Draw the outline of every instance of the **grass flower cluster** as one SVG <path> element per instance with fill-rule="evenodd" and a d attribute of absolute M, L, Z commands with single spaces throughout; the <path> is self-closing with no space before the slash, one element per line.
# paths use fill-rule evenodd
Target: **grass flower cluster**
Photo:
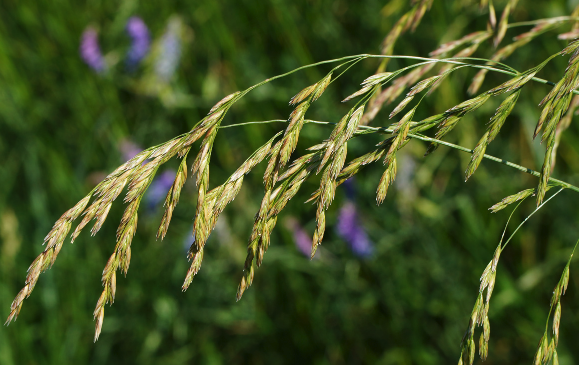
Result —
<path fill-rule="evenodd" d="M 24 286 L 13 301 L 7 323 L 17 318 L 25 299 L 31 295 L 40 275 L 52 266 L 72 229 L 71 241 L 75 240 L 86 225 L 94 221 L 90 234 L 95 235 L 103 225 L 115 200 L 125 191 L 124 201 L 126 208 L 117 230 L 116 245 L 102 273 L 103 290 L 93 313 L 96 322 L 95 341 L 99 338 L 104 319 L 105 304 L 114 302 L 117 286 L 117 273 L 127 274 L 131 259 L 131 243 L 137 228 L 139 205 L 162 165 L 174 158 L 182 160 L 164 201 L 165 210 L 156 237 L 165 238 L 186 180 L 194 176 L 197 194 L 193 234 L 195 239 L 186 256 L 192 264 L 184 275 L 183 290 L 188 289 L 202 265 L 205 245 L 220 215 L 239 193 L 246 175 L 262 162 L 266 164 L 263 180 L 264 192 L 248 241 L 246 258 L 237 293 L 237 301 L 251 285 L 271 243 L 271 232 L 276 226 L 279 215 L 291 199 L 297 196 L 304 182 L 316 174 L 320 176 L 319 186 L 306 201 L 314 203 L 316 222 L 310 249 L 312 259 L 323 240 L 326 227 L 326 211 L 331 207 L 338 186 L 372 163 L 382 161 L 382 177 L 376 183 L 376 203 L 382 204 L 397 175 L 400 151 L 413 139 L 427 143 L 426 156 L 442 146 L 472 154 L 465 172 L 465 181 L 473 175 L 484 160 L 490 160 L 537 177 L 537 186 L 508 196 L 490 208 L 493 213 L 530 197 L 535 197 L 538 210 L 563 189 L 579 192 L 579 187 L 551 177 L 561 133 L 568 127 L 579 102 L 579 40 L 571 40 L 568 46 L 528 70 L 518 71 L 501 62 L 537 37 L 563 26 L 571 26 L 572 30 L 559 36 L 563 39 L 572 39 L 579 35 L 577 25 L 579 9 L 569 16 L 522 23 L 509 23 L 509 15 L 516 9 L 517 1 L 507 1 L 498 21 L 493 1 L 481 1 L 481 7 L 489 10 L 488 28 L 440 45 L 426 57 L 393 55 L 394 44 L 406 31 L 415 31 L 434 0 L 416 0 L 385 37 L 379 55 L 361 54 L 307 65 L 226 96 L 209 110 L 208 114 L 189 131 L 161 144 L 142 151 L 112 172 L 86 196 L 58 219 L 45 239 L 45 249 L 30 265 Z M 210 187 L 209 178 L 214 140 L 221 129 L 245 124 L 223 125 L 229 110 L 252 90 L 303 69 L 329 64 L 334 67 L 315 83 L 296 93 L 288 102 L 294 108 L 287 119 L 259 123 L 285 122 L 285 127 L 259 148 L 221 185 Z M 489 144 L 495 140 L 527 88 L 534 84 L 545 84 L 553 87 L 539 104 L 542 110 L 534 132 L 546 146 L 542 168 L 539 172 L 485 153 Z M 488 354 L 490 331 L 489 310 L 500 257 L 510 239 L 501 241 L 481 277 L 478 295 L 462 343 L 459 364 L 473 364 L 477 346 L 475 335 L 477 327 L 482 327 L 477 351 L 484 360 Z M 361 61 L 379 60 L 377 72 L 361 81 L 361 88 L 342 101 L 352 105 L 340 120 L 330 122 L 307 119 L 309 109 L 337 79 Z M 422 119 L 415 118 L 422 101 L 455 74 L 471 68 L 479 70 L 469 87 L 470 98 L 436 114 Z M 557 347 L 561 317 L 561 298 L 569 285 L 570 257 L 551 300 L 553 336 L 546 331 L 539 343 L 535 364 L 557 363 Z M 470 114 L 480 115 L 479 109 L 490 100 L 502 98 L 476 146 L 460 146 L 443 140 Z M 331 127 L 325 139 L 309 147 L 306 155 L 294 156 L 304 124 L 313 123 Z M 348 143 L 355 138 L 364 138 L 368 134 L 379 134 L 383 140 L 363 156 L 348 156 Z M 158 71 L 165 79 L 173 73 L 179 54 L 170 27 L 162 42 L 174 54 L 157 65 Z M 95 32 L 91 29 L 84 37 L 83 56 L 94 69 L 102 69 Z M 536 77 L 555 57 L 566 57 L 568 64 L 558 81 L 552 82 Z M 142 24 L 134 21 L 133 27 L 142 44 L 131 52 L 131 59 L 140 59 L 148 48 L 149 36 Z M 398 100 L 404 94 L 403 98 L 388 114 L 393 123 L 380 127 L 369 126 L 377 119 L 379 111 Z M 479 92 L 488 73 L 507 75 L 507 80 L 483 92 Z M 498 48 L 489 59 L 471 57 L 485 41 Z M 532 26 L 501 49 L 507 29 Z M 416 63 L 399 69 L 389 70 L 388 60 L 403 59 Z M 352 226 L 356 218 L 354 207 L 350 205 L 349 220 Z M 360 252 L 370 250 L 368 239 L 362 231 L 366 245 Z M 559 190 L 548 198 L 546 194 L 552 187 Z M 304 233 L 300 229 L 299 235 L 302 249 Z M 72 231 L 73 221 L 81 221 Z"/>

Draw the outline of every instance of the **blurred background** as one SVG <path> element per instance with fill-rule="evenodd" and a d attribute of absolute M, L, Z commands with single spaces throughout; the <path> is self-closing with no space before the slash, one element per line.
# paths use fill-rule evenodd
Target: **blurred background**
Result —
<path fill-rule="evenodd" d="M 103 333 L 94 345 L 92 311 L 101 292 L 100 274 L 115 244 L 115 230 L 123 210 L 120 198 L 98 236 L 82 233 L 73 246 L 66 242 L 53 268 L 42 276 L 15 324 L 0 327 L 0 364 L 248 364 L 440 364 L 458 361 L 461 340 L 478 293 L 479 276 L 491 259 L 511 209 L 493 215 L 486 209 L 506 196 L 537 185 L 538 179 L 487 160 L 466 184 L 463 172 L 471 156 L 443 147 L 424 159 L 425 143 L 413 140 L 400 154 L 397 181 L 382 206 L 375 206 L 375 191 L 384 167 L 376 162 L 339 189 L 328 214 L 325 240 L 314 261 L 305 253 L 315 226 L 315 208 L 303 203 L 317 187 L 318 179 L 309 180 L 281 215 L 269 249 L 251 287 L 237 303 L 234 296 L 242 273 L 248 236 L 263 193 L 263 163 L 248 175 L 237 199 L 225 210 L 207 244 L 203 267 L 185 294 L 180 289 L 189 264 L 185 254 L 190 244 L 196 197 L 193 178 L 186 184 L 165 241 L 155 240 L 164 198 L 179 163 L 175 159 L 162 167 L 141 208 L 129 274 L 118 278 L 116 304 L 106 309 Z M 0 214 L 0 315 L 7 317 L 11 301 L 23 285 L 28 266 L 42 250 L 41 242 L 57 218 L 84 196 L 109 172 L 141 150 L 189 130 L 223 96 L 297 67 L 314 62 L 359 53 L 379 53 L 380 44 L 397 19 L 411 7 L 406 0 L 384 0 L 146 1 L 3 0 L 0 4 Z M 492 330 L 488 364 L 530 363 L 544 328 L 552 292 L 579 233 L 577 196 L 565 190 L 528 221 L 502 255 L 489 315 Z M 425 57 L 440 44 L 487 27 L 488 11 L 468 1 L 436 1 L 415 32 L 401 36 L 393 53 Z M 540 170 L 545 147 L 530 138 L 540 111 L 537 105 L 550 88 L 529 83 L 499 136 L 486 152 Z M 325 76 L 331 65 L 304 70 L 255 90 L 233 107 L 223 124 L 286 118 L 292 109 L 286 104 L 295 93 Z M 211 163 L 211 186 L 219 185 L 257 148 L 285 126 L 281 123 L 223 129 L 217 136 Z M 357 64 L 329 88 L 308 113 L 308 118 L 337 122 L 352 104 L 339 103 L 379 66 L 374 59 Z M 579 268 L 572 264 L 569 290 L 564 297 L 559 352 L 560 364 L 579 362 Z M 439 113 L 467 98 L 466 90 L 476 71 L 465 69 L 454 73 L 418 108 L 418 118 Z M 534 66 L 568 44 L 556 36 L 571 29 L 565 24 L 517 51 L 505 62 L 521 71 Z M 579 183 L 579 129 L 573 123 L 562 139 L 554 175 L 571 183 Z M 473 148 L 500 100 L 492 100 L 459 124 L 446 140 Z M 579 1 L 540 1 L 520 0 L 510 19 L 517 22 L 570 14 Z M 329 136 L 328 126 L 305 125 L 295 155 Z M 371 135 L 355 138 L 349 145 L 349 160 L 365 153 L 384 137 Z M 561 77 L 568 59 L 559 56 L 539 76 L 556 82 Z M 536 207 L 531 198 L 514 214 L 509 233 Z M 372 124 L 385 127 L 392 106 L 386 106 Z M 474 55 L 489 58 L 494 51 L 488 41 Z M 507 79 L 490 74 L 482 91 Z M 530 28 L 509 29 L 503 44 Z M 395 70 L 411 62 L 391 61 L 387 70 Z M 506 1 L 494 1 L 499 15 Z"/>

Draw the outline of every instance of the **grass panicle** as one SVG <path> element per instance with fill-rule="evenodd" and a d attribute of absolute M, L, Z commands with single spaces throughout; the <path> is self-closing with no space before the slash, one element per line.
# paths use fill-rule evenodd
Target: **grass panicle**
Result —
<path fill-rule="evenodd" d="M 126 276 L 131 260 L 131 244 L 137 229 L 139 205 L 161 166 L 176 156 L 181 159 L 175 178 L 165 198 L 165 210 L 157 232 L 157 238 L 165 238 L 189 173 L 195 176 L 197 199 L 193 233 L 194 241 L 187 254 L 190 264 L 181 288 L 186 291 L 203 263 L 205 245 L 221 214 L 240 192 L 245 176 L 258 164 L 267 159 L 263 180 L 264 194 L 255 217 L 248 243 L 244 269 L 237 293 L 237 301 L 252 284 L 257 268 L 261 266 L 279 215 L 312 174 L 321 174 L 319 186 L 309 199 L 316 207 L 316 226 L 313 234 L 311 252 L 312 259 L 325 235 L 327 212 L 335 198 L 337 187 L 369 164 L 382 160 L 385 167 L 376 190 L 377 205 L 383 202 L 403 160 L 397 158 L 399 152 L 412 138 L 429 144 L 426 155 L 441 145 L 472 154 L 464 175 L 469 180 L 485 158 L 539 178 L 538 186 L 506 197 L 489 209 L 494 213 L 531 196 L 537 196 L 537 207 L 503 243 L 506 227 L 491 260 L 481 275 L 478 293 L 462 343 L 459 364 L 472 364 L 476 353 L 475 332 L 481 327 L 477 351 L 483 360 L 488 356 L 490 332 L 489 307 L 497 276 L 497 267 L 502 252 L 518 229 L 536 212 L 563 189 L 579 192 L 579 187 L 551 177 L 562 134 L 570 125 L 579 103 L 579 40 L 573 41 L 565 48 L 529 70 L 519 72 L 500 62 L 537 37 L 565 23 L 572 23 L 573 31 L 559 35 L 563 39 L 579 33 L 578 6 L 571 17 L 560 17 L 524 23 L 507 23 L 518 1 L 510 0 L 505 6 L 498 21 L 493 1 L 480 1 L 481 6 L 489 8 L 489 28 L 441 45 L 430 53 L 430 58 L 410 56 L 392 56 L 396 40 L 407 31 L 416 29 L 433 0 L 416 0 L 411 3 L 411 9 L 402 15 L 383 41 L 380 55 L 355 55 L 304 66 L 224 97 L 188 132 L 143 151 L 113 171 L 86 196 L 58 219 L 44 240 L 45 248 L 29 267 L 24 286 L 12 303 L 6 323 L 16 320 L 25 299 L 31 295 L 40 275 L 53 265 L 76 218 L 83 217 L 70 236 L 73 243 L 86 225 L 94 221 L 90 234 L 95 235 L 104 224 L 115 200 L 125 191 L 125 209 L 116 232 L 116 243 L 102 273 L 103 290 L 94 309 L 95 341 L 100 337 L 104 319 L 104 306 L 115 301 L 118 270 Z M 487 147 L 498 135 L 517 104 L 523 88 L 532 82 L 553 85 L 541 103 L 542 110 L 534 132 L 546 145 L 546 153 L 540 173 L 486 153 Z M 317 82 L 299 91 L 289 102 L 293 109 L 287 119 L 222 126 L 229 109 L 253 89 L 302 69 L 332 63 L 338 64 Z M 285 127 L 254 152 L 225 182 L 211 189 L 209 182 L 211 159 L 215 139 L 221 128 L 269 122 L 286 122 Z M 346 97 L 343 102 L 361 98 L 336 124 L 305 119 L 309 108 L 337 78 L 359 62 L 369 59 L 381 61 L 377 72 L 363 80 L 360 89 Z M 477 94 L 488 72 L 506 74 L 509 79 L 463 102 L 421 120 L 413 120 L 422 100 L 430 95 L 450 74 L 469 68 L 479 69 L 468 90 L 471 95 Z M 491 118 L 485 132 L 473 149 L 444 141 L 466 114 L 474 113 L 492 97 L 507 94 Z M 570 258 L 554 291 L 547 324 L 553 312 L 552 336 L 545 330 L 535 356 L 536 364 L 558 363 L 557 349 L 561 316 L 561 297 L 568 287 Z M 312 146 L 301 156 L 294 156 L 303 126 L 307 123 L 333 126 L 328 138 Z M 511 27 L 533 25 L 532 29 L 515 37 L 511 43 L 497 50 L 490 59 L 472 57 L 482 43 L 491 40 L 496 48 L 502 41 Z M 348 144 L 351 139 L 374 133 L 384 135 L 382 141 L 367 152 L 348 161 Z M 570 55 L 567 68 L 559 81 L 555 84 L 536 76 L 557 55 Z M 388 118 L 401 118 L 386 127 L 369 127 L 383 106 L 399 100 Z M 387 72 L 387 61 L 393 58 L 415 60 L 416 64 Z M 199 149 L 192 163 L 187 158 L 198 141 Z M 545 200 L 546 191 L 555 186 L 562 188 Z M 438 127 L 433 138 L 421 133 Z M 335 73 L 341 66 L 346 69 L 340 74 Z"/>

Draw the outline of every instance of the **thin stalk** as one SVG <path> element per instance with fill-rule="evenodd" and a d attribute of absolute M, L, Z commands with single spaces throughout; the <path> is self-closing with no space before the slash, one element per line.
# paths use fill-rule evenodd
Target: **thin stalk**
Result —
<path fill-rule="evenodd" d="M 506 25 L 508 29 L 523 26 L 535 25 L 546 22 L 554 22 L 575 21 L 579 21 L 578 17 L 565 16 L 562 16 L 558 17 L 544 19 L 540 19 L 531 21 L 517 22 Z"/>
<path fill-rule="evenodd" d="M 427 142 L 432 142 L 446 146 L 464 152 L 472 154 L 474 150 L 448 142 L 418 134 L 413 133 L 409 133 L 408 136 L 409 137 Z M 484 158 L 510 167 L 537 177 L 541 176 L 540 172 L 528 168 L 503 159 L 486 154 L 484 154 Z M 262 121 L 246 122 L 219 127 L 222 128 L 227 128 L 253 124 L 285 123 L 287 123 L 287 120 L 276 119 L 274 120 Z M 577 187 L 561 180 L 550 177 L 548 181 L 558 186 L 579 192 L 579 187 Z M 393 127 L 385 128 L 381 127 L 359 126 L 357 130 L 369 130 L 377 132 L 392 133 L 394 129 Z M 328 125 L 334 125 L 338 123 L 330 122 L 309 120 L 305 120 L 305 123 L 311 124 Z"/>
<path fill-rule="evenodd" d="M 502 73 L 512 76 L 515 76 L 519 73 L 511 71 L 504 70 L 484 65 L 473 64 L 457 61 L 457 59 L 465 59 L 497 63 L 495 61 L 479 58 L 454 58 L 436 59 L 424 57 L 412 56 L 405 56 L 391 55 L 387 56 L 383 55 L 360 54 L 329 60 L 323 61 L 300 67 L 286 73 L 275 76 L 267 79 L 246 89 L 239 97 L 240 97 L 246 94 L 250 91 L 271 81 L 290 75 L 300 70 L 325 64 L 356 59 L 377 58 L 406 59 L 421 61 L 426 61 L 446 63 L 461 65 Z M 537 77 L 530 79 L 536 82 L 552 86 L 556 83 Z M 573 89 L 573 93 L 579 95 L 579 91 Z"/>
<path fill-rule="evenodd" d="M 540 205 L 522 221 L 512 234 L 510 236 L 503 246 L 502 245 L 501 251 L 504 250 L 504 249 L 517 232 L 527 221 L 529 219 L 540 209 L 549 201 L 561 192 L 564 188 L 562 188 L 559 190 L 550 197 L 547 199 Z"/>

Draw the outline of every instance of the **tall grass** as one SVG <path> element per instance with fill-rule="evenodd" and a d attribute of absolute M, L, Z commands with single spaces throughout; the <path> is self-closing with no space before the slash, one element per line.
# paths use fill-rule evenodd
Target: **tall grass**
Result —
<path fill-rule="evenodd" d="M 570 125 L 577 101 L 579 41 L 572 41 L 555 53 L 544 55 L 539 63 L 520 71 L 507 64 L 505 58 L 514 58 L 523 47 L 543 34 L 553 37 L 555 28 L 566 27 L 563 39 L 573 38 L 577 14 L 522 22 L 509 22 L 509 16 L 517 10 L 516 1 L 506 2 L 498 22 L 493 2 L 480 4 L 489 17 L 487 28 L 431 48 L 430 57 L 392 55 L 397 41 L 408 31 L 420 31 L 419 25 L 433 1 L 416 1 L 397 21 L 383 41 L 380 54 L 358 54 L 310 64 L 265 80 L 221 99 L 189 131 L 137 154 L 108 175 L 72 208 L 64 213 L 45 238 L 45 248 L 29 268 L 25 285 L 13 301 L 7 323 L 15 319 L 37 283 L 39 276 L 53 265 L 76 219 L 82 218 L 71 235 L 73 242 L 87 224 L 95 220 L 91 232 L 94 236 L 103 226 L 116 199 L 124 190 L 126 207 L 117 230 L 115 247 L 107 262 L 101 278 L 104 289 L 93 312 L 96 323 L 95 341 L 99 338 L 103 325 L 105 304 L 113 302 L 117 293 L 117 271 L 127 274 L 132 255 L 132 242 L 137 230 L 138 212 L 147 190 L 161 167 L 175 158 L 180 159 L 174 181 L 166 196 L 164 213 L 156 237 L 165 238 L 189 174 L 194 178 L 197 200 L 193 228 L 193 241 L 186 255 L 191 263 L 181 289 L 186 290 L 201 267 L 208 240 L 225 208 L 240 194 L 245 176 L 267 159 L 263 174 L 264 192 L 255 216 L 247 247 L 247 254 L 237 293 L 237 301 L 251 285 L 268 249 L 279 215 L 307 182 L 319 175 L 309 201 L 315 204 L 315 217 L 311 253 L 313 258 L 325 234 L 327 212 L 331 211 L 337 187 L 375 162 L 381 161 L 384 167 L 369 166 L 380 171 L 381 177 L 375 184 L 377 204 L 383 203 L 400 170 L 404 168 L 404 156 L 412 139 L 426 143 L 425 155 L 440 154 L 438 149 L 449 148 L 472 155 L 466 165 L 465 180 L 473 176 L 483 161 L 493 161 L 508 167 L 511 174 L 526 173 L 538 178 L 535 188 L 528 188 L 505 198 L 490 208 L 494 213 L 532 196 L 536 197 L 537 212 L 564 189 L 579 192 L 579 188 L 569 182 L 551 177 L 563 133 Z M 546 149 L 540 171 L 485 153 L 520 104 L 524 103 L 525 92 L 542 84 L 553 87 L 540 103 L 541 111 L 532 138 L 540 135 Z M 293 109 L 288 118 L 227 124 L 228 113 L 250 95 L 274 81 L 295 75 L 297 71 L 317 69 L 332 66 L 288 101 Z M 216 184 L 209 174 L 212 154 L 218 152 L 215 142 L 222 128 L 286 122 L 285 129 L 274 134 L 248 157 L 224 182 Z M 500 257 L 510 238 L 503 242 L 502 238 L 481 277 L 479 291 L 462 343 L 459 363 L 473 363 L 476 349 L 484 360 L 488 356 L 490 333 L 489 311 Z M 318 100 L 349 74 L 365 63 L 377 61 L 377 71 L 361 80 L 361 88 L 342 100 L 348 107 L 341 117 L 332 122 L 306 118 Z M 535 363 L 557 363 L 561 301 L 569 283 L 571 252 L 551 303 L 551 311 L 555 307 L 552 336 L 545 330 L 535 355 Z M 435 114 L 420 116 L 421 104 L 438 93 L 455 77 L 474 69 L 476 73 L 468 89 L 472 97 L 450 106 L 434 104 Z M 446 141 L 469 117 L 483 115 L 489 103 L 497 104 L 484 131 L 474 146 L 457 144 Z M 309 145 L 305 154 L 295 155 L 307 124 L 328 126 L 326 134 Z M 558 56 L 566 57 L 567 65 L 553 82 L 536 76 Z M 367 151 L 351 159 L 347 146 L 357 140 L 379 141 L 375 147 L 368 148 L 369 142 L 361 142 Z M 381 122 L 379 111 L 398 101 L 388 116 L 396 122 L 380 127 L 368 126 Z M 486 43 L 497 49 L 490 58 L 478 57 L 477 49 Z M 506 31 L 525 26 L 531 28 L 514 37 L 513 41 L 505 40 Z M 189 153 L 198 140 L 195 157 L 188 161 Z M 477 347 L 475 340 L 477 326 L 482 327 Z M 493 83 L 485 92 L 478 92 L 485 83 Z M 159 92 L 159 98 L 167 105 L 165 94 Z M 556 192 L 546 198 L 549 189 Z"/>

